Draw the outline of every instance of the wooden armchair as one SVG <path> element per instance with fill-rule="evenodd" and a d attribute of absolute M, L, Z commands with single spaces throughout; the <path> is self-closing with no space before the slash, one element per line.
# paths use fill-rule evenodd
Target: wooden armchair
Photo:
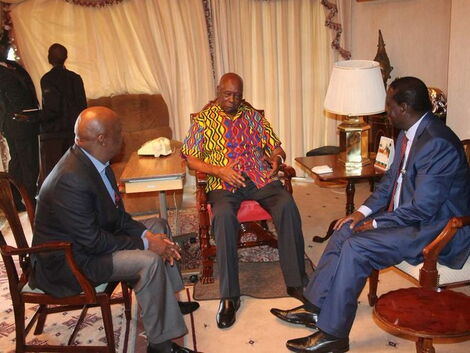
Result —
<path fill-rule="evenodd" d="M 237 216 L 240 226 L 240 230 L 238 240 L 238 248 L 245 248 L 263 245 L 268 245 L 277 249 L 277 238 L 268 228 L 267 221 L 271 220 L 271 215 L 257 202 L 252 200 L 248 200 L 241 203 Z M 202 283 L 211 283 L 214 281 L 213 272 L 214 258 L 216 254 L 216 246 L 211 233 L 211 222 L 210 206 L 208 203 L 206 189 L 207 177 L 206 173 L 196 172 L 196 183 L 197 189 L 196 193 L 198 214 L 199 214 L 199 238 L 201 251 L 202 269 L 202 274 L 201 279 Z M 292 187 L 291 180 L 296 174 L 293 168 L 284 164 L 281 168 L 280 178 L 283 183 L 286 190 L 291 193 L 293 192 Z"/>
<path fill-rule="evenodd" d="M 277 249 L 277 240 L 275 236 L 268 228 L 267 221 L 272 219 L 269 213 L 260 206 L 256 201 L 249 200 L 242 202 L 237 215 L 238 220 L 241 226 L 238 241 L 238 248 L 244 248 L 256 246 L 268 245 Z M 213 272 L 214 259 L 216 254 L 216 248 L 215 241 L 212 241 L 210 222 L 211 218 L 210 211 L 210 205 L 208 204 L 206 191 L 207 177 L 206 173 L 196 172 L 196 185 L 197 189 L 196 194 L 199 219 L 199 238 L 201 251 L 202 269 L 202 275 L 200 279 L 202 283 L 211 283 L 214 281 Z M 295 168 L 282 164 L 280 172 L 280 179 L 283 183 L 285 189 L 292 194 L 292 188 L 291 179 L 296 176 Z M 211 101 L 202 108 L 205 109 L 216 101 Z M 264 110 L 255 109 L 261 114 L 264 116 Z M 243 100 L 243 104 L 247 105 L 254 109 L 249 103 Z M 192 120 L 196 114 L 191 114 Z M 247 236 L 251 234 L 251 237 Z"/>
<path fill-rule="evenodd" d="M 4 262 L 8 278 L 11 297 L 15 316 L 16 348 L 16 353 L 31 352 L 100 352 L 115 353 L 115 347 L 114 336 L 110 305 L 116 303 L 123 303 L 125 307 L 125 314 L 127 322 L 123 353 L 127 351 L 127 344 L 131 312 L 131 300 L 130 291 L 125 283 L 121 283 L 123 296 L 111 296 L 118 283 L 104 284 L 94 288 L 79 270 L 73 258 L 71 244 L 66 242 L 53 242 L 36 246 L 29 246 L 19 217 L 16 211 L 12 195 L 12 187 L 18 189 L 25 203 L 29 220 L 32 228 L 34 221 L 34 212 L 32 204 L 23 186 L 17 183 L 6 173 L 0 172 L 0 208 L 5 215 L 12 231 L 14 240 L 6 239 L 0 231 L 0 252 Z M 83 291 L 77 295 L 61 298 L 56 298 L 38 289 L 30 288 L 28 282 L 32 270 L 31 266 L 30 255 L 42 252 L 52 252 L 64 251 L 67 263 L 80 284 Z M 34 333 L 36 335 L 43 333 L 46 318 L 49 313 L 54 313 L 82 309 L 80 316 L 66 346 L 45 345 L 32 339 L 28 341 L 26 337 L 36 321 L 37 323 Z M 86 316 L 87 308 L 100 306 L 102 314 L 107 343 L 107 346 L 74 346 L 74 340 Z M 38 304 L 38 309 L 25 328 L 25 304 Z M 6 244 L 14 242 L 16 247 Z"/>
<path fill-rule="evenodd" d="M 408 335 L 417 338 L 416 349 L 418 353 L 432 353 L 436 352 L 431 341 L 436 338 L 456 338 L 470 335 L 470 297 L 464 294 L 449 290 L 443 290 L 439 288 L 444 273 L 443 268 L 436 262 L 440 252 L 453 237 L 461 227 L 470 225 L 470 216 L 466 217 L 455 217 L 450 220 L 442 232 L 428 245 L 423 249 L 424 261 L 423 265 L 419 271 L 419 287 L 406 288 L 388 292 L 380 297 L 375 305 L 373 315 L 387 329 L 394 333 Z M 470 261 L 468 260 L 461 270 L 451 270 L 462 275 L 459 283 L 470 283 Z"/>
<path fill-rule="evenodd" d="M 436 260 L 432 266 L 435 266 L 439 274 L 436 286 L 441 288 L 448 287 L 453 287 L 470 282 L 470 259 L 468 259 L 464 267 L 460 270 L 454 270 L 439 264 L 436 265 Z M 370 306 L 374 306 L 377 300 L 377 291 L 379 272 L 374 270 L 369 278 L 369 289 L 368 300 Z M 420 281 L 421 271 L 419 266 L 414 266 L 409 264 L 405 261 L 404 261 L 394 267 L 411 277 L 416 282 Z M 463 144 L 468 163 L 470 164 L 470 139 L 460 141 Z M 424 253 L 428 247 L 432 247 L 430 243 L 423 251 Z M 442 232 L 446 230 L 449 225 L 448 225 Z M 434 259 L 435 261 L 437 258 L 437 254 Z M 329 231 L 332 230 L 331 225 Z M 439 235 L 436 239 L 437 239 L 441 236 Z M 428 268 L 429 264 L 425 266 Z M 453 232 L 455 233 L 457 229 Z"/>

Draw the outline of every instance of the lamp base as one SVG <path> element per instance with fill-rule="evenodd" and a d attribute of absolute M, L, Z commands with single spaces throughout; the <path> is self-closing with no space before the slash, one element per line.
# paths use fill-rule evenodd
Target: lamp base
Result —
<path fill-rule="evenodd" d="M 347 170 L 361 169 L 363 165 L 371 163 L 369 157 L 368 144 L 370 125 L 364 122 L 362 117 L 347 117 L 338 127 L 340 138 L 340 152 L 339 159 L 345 166 Z"/>

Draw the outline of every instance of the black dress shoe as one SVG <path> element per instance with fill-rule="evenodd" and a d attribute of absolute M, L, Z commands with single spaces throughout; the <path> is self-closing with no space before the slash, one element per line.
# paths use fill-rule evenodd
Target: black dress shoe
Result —
<path fill-rule="evenodd" d="M 349 351 L 349 338 L 337 338 L 329 335 L 325 333 L 318 329 L 316 332 L 309 336 L 301 338 L 289 340 L 286 344 L 287 348 L 292 351 L 300 353 L 312 353 L 310 352 L 319 353 L 341 353 Z"/>
<path fill-rule="evenodd" d="M 240 306 L 240 300 L 239 296 L 234 298 L 229 298 L 221 299 L 216 317 L 217 324 L 219 328 L 227 328 L 233 325 L 235 321 L 236 317 L 236 312 Z"/>
<path fill-rule="evenodd" d="M 184 302 L 178 301 L 178 303 L 180 310 L 183 315 L 189 314 L 193 312 L 199 308 L 199 303 L 195 302 Z"/>
<path fill-rule="evenodd" d="M 269 311 L 274 315 L 284 321 L 291 323 L 304 325 L 308 327 L 315 327 L 318 319 L 318 313 L 310 311 L 304 305 L 288 310 L 284 310 L 273 308 Z"/>
<path fill-rule="evenodd" d="M 198 353 L 194 351 L 184 347 L 182 347 L 173 342 L 171 342 L 169 347 L 164 347 L 166 348 L 160 349 L 156 348 L 149 345 L 147 349 L 147 353 Z"/>
<path fill-rule="evenodd" d="M 304 288 L 302 287 L 287 287 L 287 293 L 288 295 L 297 299 L 304 303 L 306 302 L 306 300 L 303 295 Z"/>

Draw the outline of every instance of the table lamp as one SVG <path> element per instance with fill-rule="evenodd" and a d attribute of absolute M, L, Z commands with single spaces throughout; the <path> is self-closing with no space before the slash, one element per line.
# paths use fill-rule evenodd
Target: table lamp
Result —
<path fill-rule="evenodd" d="M 344 115 L 345 119 L 338 127 L 340 138 L 340 151 L 339 160 L 345 164 L 346 169 L 359 169 L 370 162 L 368 148 L 368 144 L 370 125 L 364 122 L 363 116 L 381 113 L 385 110 L 385 100 L 386 94 L 379 63 L 374 61 L 360 60 L 350 60 L 335 63 L 332 72 L 324 104 L 325 110 L 338 115 Z"/>

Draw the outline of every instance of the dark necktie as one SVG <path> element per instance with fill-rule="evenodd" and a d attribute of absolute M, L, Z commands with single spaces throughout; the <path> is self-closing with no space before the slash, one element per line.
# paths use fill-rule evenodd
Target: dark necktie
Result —
<path fill-rule="evenodd" d="M 120 200 L 120 196 L 119 192 L 117 188 L 117 184 L 116 183 L 114 174 L 110 166 L 108 165 L 105 169 L 105 173 L 114 191 L 114 202 L 116 206 L 117 206 Z"/>
<path fill-rule="evenodd" d="M 392 194 L 388 209 L 389 212 L 393 211 L 394 207 L 394 199 L 397 187 L 397 182 L 402 169 L 406 150 L 408 141 L 408 139 L 405 134 L 404 136 L 401 143 L 400 152 L 400 158 L 399 167 L 396 175 Z"/>

